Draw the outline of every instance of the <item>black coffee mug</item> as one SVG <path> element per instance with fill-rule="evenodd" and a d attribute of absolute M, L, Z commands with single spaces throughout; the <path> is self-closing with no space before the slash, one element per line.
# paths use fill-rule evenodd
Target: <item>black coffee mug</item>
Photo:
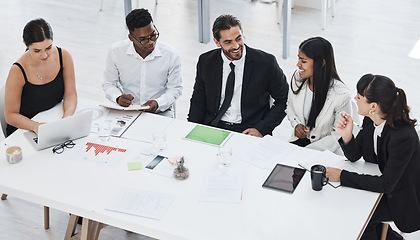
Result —
<path fill-rule="evenodd" d="M 328 183 L 329 179 L 326 175 L 326 167 L 322 165 L 313 165 L 311 168 L 311 177 L 312 189 L 316 191 L 318 191 L 322 190 L 323 186 L 324 186 Z"/>

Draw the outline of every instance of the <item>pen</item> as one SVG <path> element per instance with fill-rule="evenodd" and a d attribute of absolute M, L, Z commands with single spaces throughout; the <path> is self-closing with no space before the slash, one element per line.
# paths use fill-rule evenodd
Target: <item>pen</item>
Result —
<path fill-rule="evenodd" d="M 297 165 L 303 168 L 303 169 L 309 172 L 311 171 L 307 169 L 307 168 L 300 164 Z"/>
<path fill-rule="evenodd" d="M 309 135 L 310 132 L 302 126 L 303 125 L 299 123 L 295 117 L 294 119 L 295 123 L 307 134 L 308 137 Z"/>

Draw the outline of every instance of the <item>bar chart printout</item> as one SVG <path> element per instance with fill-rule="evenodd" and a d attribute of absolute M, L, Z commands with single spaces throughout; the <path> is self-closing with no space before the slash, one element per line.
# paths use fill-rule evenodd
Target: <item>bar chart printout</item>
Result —
<path fill-rule="evenodd" d="M 126 151 L 126 149 L 124 149 L 108 146 L 94 143 L 88 142 L 86 144 L 86 152 L 90 152 L 88 151 L 93 147 L 95 156 L 96 156 L 100 153 L 105 153 L 108 155 L 113 151 L 125 153 Z"/>
<path fill-rule="evenodd" d="M 111 146 L 93 142 L 88 142 L 80 147 L 83 147 L 73 156 L 75 160 L 87 161 L 98 164 L 113 167 L 117 167 L 120 163 L 127 155 L 127 149 L 119 146 Z"/>

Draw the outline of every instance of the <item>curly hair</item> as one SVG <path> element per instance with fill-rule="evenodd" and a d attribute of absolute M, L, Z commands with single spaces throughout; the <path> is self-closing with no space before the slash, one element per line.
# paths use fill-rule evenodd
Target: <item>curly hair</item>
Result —
<path fill-rule="evenodd" d="M 126 17 L 126 24 L 131 34 L 133 32 L 135 28 L 141 28 L 146 26 L 150 24 L 153 20 L 151 15 L 148 11 L 147 9 L 142 8 L 140 9 L 135 9 L 130 12 Z"/>

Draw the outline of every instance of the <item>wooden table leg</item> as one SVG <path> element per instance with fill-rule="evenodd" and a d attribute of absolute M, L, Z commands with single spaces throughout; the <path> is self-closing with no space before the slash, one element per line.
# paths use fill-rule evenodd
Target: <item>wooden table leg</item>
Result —
<path fill-rule="evenodd" d="M 91 231 L 90 231 L 91 233 L 90 238 L 91 236 L 91 240 L 98 240 L 100 231 L 102 228 L 106 227 L 106 224 L 105 224 L 98 222 L 93 221 L 93 223 L 91 227 Z"/>
<path fill-rule="evenodd" d="M 74 215 L 72 214 L 70 217 L 64 240 L 71 240 L 75 239 L 82 240 L 98 240 L 100 231 L 103 228 L 107 226 L 108 225 L 98 222 L 85 218 L 83 218 L 81 232 L 76 234 L 75 231 L 79 217 L 80 216 Z"/>
<path fill-rule="evenodd" d="M 44 207 L 44 228 L 45 230 L 49 229 L 49 207 L 45 206 Z"/>
<path fill-rule="evenodd" d="M 91 220 L 84 217 L 83 218 L 82 225 L 81 236 L 80 240 L 90 240 L 89 236 L 90 232 L 90 226 L 92 223 L 92 221 Z"/>
<path fill-rule="evenodd" d="M 65 235 L 64 240 L 71 240 L 74 235 L 75 235 L 75 231 L 77 224 L 77 222 L 79 218 L 79 216 L 71 214 L 70 217 L 67 229 Z"/>

